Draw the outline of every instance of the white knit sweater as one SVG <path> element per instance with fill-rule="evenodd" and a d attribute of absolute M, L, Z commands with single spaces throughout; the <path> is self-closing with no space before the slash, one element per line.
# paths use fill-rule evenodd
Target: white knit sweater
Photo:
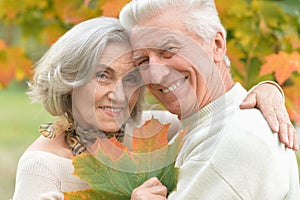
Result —
<path fill-rule="evenodd" d="M 169 195 L 168 199 L 185 200 L 193 200 L 197 199 L 206 200 L 280 200 L 285 199 L 296 200 L 300 200 L 299 189 L 298 169 L 294 151 L 285 148 L 279 141 L 277 134 L 272 133 L 267 123 L 258 109 L 239 110 L 239 106 L 243 99 L 247 94 L 245 89 L 237 82 L 231 90 L 196 113 L 181 122 L 190 128 L 176 162 L 177 167 L 180 167 L 177 190 Z"/>
<path fill-rule="evenodd" d="M 61 200 L 64 198 L 62 192 L 67 192 L 87 189 L 88 185 L 78 178 L 72 175 L 74 168 L 72 164 L 72 160 L 58 156 L 54 154 L 42 151 L 26 151 L 21 157 L 18 164 L 15 189 L 13 200 Z M 165 111 L 143 111 L 141 123 L 149 119 L 153 116 L 161 121 L 161 123 L 172 123 L 169 132 L 170 137 L 178 131 L 179 122 L 176 115 L 173 115 Z M 136 124 L 131 121 L 126 126 L 124 144 L 130 148 L 131 146 L 131 135 Z"/>
<path fill-rule="evenodd" d="M 42 151 L 26 151 L 20 159 L 17 171 L 15 191 L 14 195 L 13 200 L 43 200 L 41 199 L 50 200 L 59 200 L 64 198 L 61 192 L 75 191 L 82 189 L 86 189 L 89 187 L 83 181 L 76 177 L 72 175 L 74 169 L 71 159 L 63 158 L 54 154 Z"/>

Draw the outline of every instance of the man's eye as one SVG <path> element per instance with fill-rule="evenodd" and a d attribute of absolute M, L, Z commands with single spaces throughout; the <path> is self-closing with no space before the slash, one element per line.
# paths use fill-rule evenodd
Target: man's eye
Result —
<path fill-rule="evenodd" d="M 138 60 L 135 62 L 135 66 L 139 68 L 139 70 L 143 70 L 144 68 L 144 70 L 148 68 L 149 64 L 149 58 L 147 57 L 143 58 L 142 58 Z"/>
<path fill-rule="evenodd" d="M 161 51 L 160 53 L 161 57 L 166 58 L 168 58 L 166 59 L 170 58 L 177 53 L 178 49 L 174 47 L 170 47 L 162 50 Z"/>
<path fill-rule="evenodd" d="M 149 62 L 149 58 L 142 58 L 140 59 L 135 62 L 136 66 L 139 66 L 144 64 L 148 64 Z"/>

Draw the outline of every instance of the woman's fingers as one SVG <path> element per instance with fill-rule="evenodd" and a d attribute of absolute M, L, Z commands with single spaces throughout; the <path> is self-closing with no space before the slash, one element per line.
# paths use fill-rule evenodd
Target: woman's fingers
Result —
<path fill-rule="evenodd" d="M 165 200 L 167 195 L 167 189 L 156 177 L 152 177 L 146 181 L 140 186 L 134 189 L 131 196 L 131 200 Z"/>

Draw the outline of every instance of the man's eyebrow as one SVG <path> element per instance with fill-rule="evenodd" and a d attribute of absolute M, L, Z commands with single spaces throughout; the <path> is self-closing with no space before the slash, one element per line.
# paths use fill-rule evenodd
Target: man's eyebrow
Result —
<path fill-rule="evenodd" d="M 162 49 L 170 44 L 170 43 L 175 44 L 179 44 L 179 41 L 174 37 L 170 37 L 161 41 L 164 41 L 160 43 L 157 47 L 158 49 Z"/>
<path fill-rule="evenodd" d="M 143 57 L 145 57 L 145 55 L 143 53 L 139 53 L 133 56 L 133 60 L 135 61 Z"/>
<path fill-rule="evenodd" d="M 150 48 L 160 49 L 164 49 L 164 48 L 169 46 L 169 44 L 181 45 L 180 44 L 180 42 L 174 37 L 170 37 L 166 38 L 163 38 L 161 41 L 163 42 L 159 42 L 156 46 L 152 45 L 155 43 L 153 41 L 152 44 L 148 45 L 146 45 Z M 133 60 L 135 61 L 141 58 L 145 57 L 146 56 L 142 53 L 138 53 L 133 56 Z"/>

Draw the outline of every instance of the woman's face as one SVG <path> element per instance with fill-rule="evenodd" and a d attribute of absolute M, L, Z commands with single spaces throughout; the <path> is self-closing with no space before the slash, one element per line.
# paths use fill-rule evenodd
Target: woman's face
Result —
<path fill-rule="evenodd" d="M 131 49 L 128 46 L 111 43 L 106 46 L 93 75 L 90 81 L 84 85 L 73 90 L 72 95 L 72 108 L 74 119 L 82 128 L 91 129 L 91 128 L 96 130 L 100 129 L 107 132 L 114 132 L 120 129 L 120 128 L 130 117 L 130 115 L 138 99 L 140 91 L 139 87 L 143 84 L 138 70 L 134 66 L 132 59 Z"/>

